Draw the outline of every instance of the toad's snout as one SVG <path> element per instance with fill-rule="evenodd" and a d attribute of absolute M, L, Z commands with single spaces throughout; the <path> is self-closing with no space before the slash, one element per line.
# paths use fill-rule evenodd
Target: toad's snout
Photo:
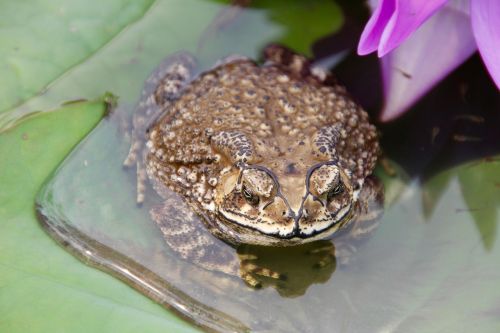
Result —
<path fill-rule="evenodd" d="M 264 212 L 264 219 L 275 222 L 273 223 L 280 228 L 280 234 L 289 234 L 293 233 L 295 220 L 294 219 L 294 215 L 286 201 L 283 198 L 277 197 L 270 204 L 265 207 Z"/>
<path fill-rule="evenodd" d="M 339 206 L 335 213 L 330 212 L 326 206 L 326 204 L 317 199 L 316 200 L 310 195 L 308 195 L 301 200 L 300 204 L 293 209 L 289 205 L 289 209 L 287 214 L 293 221 L 294 226 L 292 236 L 305 239 L 319 234 L 326 233 L 321 236 L 325 237 L 335 232 L 345 219 L 349 216 L 350 206 L 343 209 Z"/>

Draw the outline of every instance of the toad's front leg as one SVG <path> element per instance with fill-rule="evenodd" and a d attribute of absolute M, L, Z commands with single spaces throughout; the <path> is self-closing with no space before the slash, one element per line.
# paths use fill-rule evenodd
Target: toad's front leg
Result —
<path fill-rule="evenodd" d="M 283 279 L 283 276 L 269 269 L 259 267 L 251 262 L 255 257 L 250 258 L 245 255 L 239 255 L 234 248 L 213 236 L 206 228 L 201 219 L 186 203 L 179 199 L 166 199 L 162 205 L 154 207 L 151 211 L 151 217 L 156 222 L 160 229 L 166 242 L 173 251 L 183 259 L 200 267 L 210 271 L 220 272 L 241 278 L 247 285 L 253 288 L 259 288 L 261 284 L 257 276 L 264 276 L 273 279 Z"/>
<path fill-rule="evenodd" d="M 144 199 L 146 176 L 145 168 L 143 163 L 144 159 L 144 145 L 147 140 L 146 136 L 146 132 L 149 127 L 164 111 L 168 109 L 169 104 L 181 94 L 185 86 L 192 77 L 192 73 L 196 63 L 193 56 L 185 52 L 180 52 L 165 59 L 152 73 L 145 83 L 140 100 L 134 113 L 132 119 L 132 123 L 131 144 L 129 152 L 124 162 L 124 166 L 129 167 L 136 165 L 137 169 L 137 202 L 142 203 Z"/>

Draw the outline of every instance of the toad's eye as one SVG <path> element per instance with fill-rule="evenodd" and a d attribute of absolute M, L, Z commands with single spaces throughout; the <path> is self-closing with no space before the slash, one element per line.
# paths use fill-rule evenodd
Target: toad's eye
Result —
<path fill-rule="evenodd" d="M 339 182 L 336 186 L 328 191 L 327 196 L 327 201 L 330 202 L 331 202 L 336 195 L 340 194 L 344 191 L 344 187 L 343 183 Z"/>
<path fill-rule="evenodd" d="M 244 186 L 243 185 L 242 192 L 244 197 L 247 202 L 248 203 L 253 206 L 255 206 L 259 204 L 259 197 L 250 191 Z"/>

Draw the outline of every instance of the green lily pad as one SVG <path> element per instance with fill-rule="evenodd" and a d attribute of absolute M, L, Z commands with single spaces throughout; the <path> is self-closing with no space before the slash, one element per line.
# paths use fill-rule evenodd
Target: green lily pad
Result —
<path fill-rule="evenodd" d="M 2 24 L 0 28 L 0 67 L 2 71 L 0 78 L 0 113 L 8 110 L 34 96 L 41 93 L 44 88 L 69 70 L 93 55 L 119 34 L 126 26 L 141 18 L 148 10 L 153 2 L 152 0 L 142 1 L 114 0 L 90 4 L 85 1 L 45 0 L 29 1 L 31 2 L 5 1 L 0 2 L 0 20 Z"/>
<path fill-rule="evenodd" d="M 0 155 L 10 157 L 0 160 L 0 199 L 1 203 L 0 212 L 0 332 L 87 332 L 91 331 L 108 332 L 130 332 L 139 330 L 146 332 L 168 331 L 185 332 L 195 331 L 177 318 L 123 284 L 105 274 L 83 265 L 53 242 L 39 226 L 34 209 L 34 200 L 36 191 L 64 157 L 96 124 L 106 112 L 106 104 L 101 100 L 94 102 L 76 103 L 50 113 L 36 115 L 22 121 L 19 125 L 0 136 Z"/>
<path fill-rule="evenodd" d="M 48 65 L 44 62 L 38 63 L 39 69 L 35 70 L 28 67 L 19 67 L 18 74 L 9 76 L 5 84 L 0 84 L 0 96 L 15 96 L 26 88 L 10 88 L 28 85 L 23 83 L 21 73 L 29 78 L 34 76 L 41 83 L 5 106 L 4 114 L 0 115 L 0 129 L 11 126 L 15 120 L 22 116 L 36 111 L 54 109 L 63 101 L 98 98 L 105 91 L 111 91 L 121 98 L 122 103 L 135 103 L 138 97 L 144 81 L 153 68 L 166 56 L 180 50 L 187 50 L 198 56 L 202 67 L 206 68 L 214 64 L 216 60 L 231 54 L 239 54 L 258 59 L 262 48 L 270 42 L 276 42 L 285 36 L 287 45 L 295 49 L 309 51 L 305 46 L 311 44 L 315 39 L 339 28 L 342 21 L 342 14 L 336 5 L 328 1 L 321 1 L 309 7 L 314 8 L 314 13 L 321 13 L 320 31 L 310 34 L 306 32 L 310 29 L 295 28 L 291 30 L 292 26 L 307 26 L 306 22 L 300 20 L 305 8 L 298 4 L 288 7 L 283 11 L 289 18 L 274 19 L 276 9 L 273 1 L 257 9 L 250 9 L 239 12 L 234 16 L 226 11 L 224 6 L 215 2 L 199 0 L 164 0 L 155 2 L 138 20 L 136 16 L 132 17 L 120 33 L 116 33 L 108 38 L 105 44 L 91 52 L 80 60 L 69 63 L 67 67 L 51 74 L 42 73 Z M 72 48 L 58 39 L 48 38 L 39 49 L 53 49 L 59 47 Z M 0 66 L 9 67 L 8 63 L 2 65 L 1 60 L 7 61 L 13 57 L 17 59 L 10 43 L 6 44 L 4 50 L 0 42 L 0 54 L 5 53 L 8 57 L 0 58 Z M 52 5 L 39 9 L 39 15 L 45 15 L 54 21 Z M 34 34 L 23 43 L 36 46 L 39 40 Z M 132 12 L 128 5 L 123 5 L 125 14 Z M 81 7 L 90 6 L 87 1 L 81 1 Z M 79 22 L 80 18 L 76 13 L 72 19 Z M 41 93 L 27 100 L 27 98 L 34 95 L 37 90 Z M 49 53 L 47 62 L 54 60 Z M 17 23 L 13 23 L 11 29 L 15 30 Z M 15 8 L 16 1 L 12 1 L 11 7 Z M 138 6 L 132 1 L 132 8 Z M 299 34 L 292 31 L 305 31 Z M 218 24 L 221 19 L 225 24 Z M 19 21 L 26 20 L 22 16 Z M 58 18 L 65 22 L 66 18 Z"/>

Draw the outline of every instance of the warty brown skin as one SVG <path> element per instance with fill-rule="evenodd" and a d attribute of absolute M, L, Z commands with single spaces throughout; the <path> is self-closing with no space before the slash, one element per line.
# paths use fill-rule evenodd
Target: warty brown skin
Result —
<path fill-rule="evenodd" d="M 190 82 L 190 70 L 194 62 L 190 57 L 164 63 L 148 81 L 134 121 L 136 132 L 148 127 L 147 143 L 143 159 L 136 156 L 141 143 L 133 143 L 126 165 L 138 160 L 139 185 L 145 176 L 141 170 L 145 169 L 157 192 L 169 202 L 169 190 L 178 194 L 185 200 L 187 209 L 201 217 L 207 229 L 218 238 L 233 245 L 243 243 L 286 246 L 328 237 L 364 212 L 360 207 L 371 207 L 371 203 L 361 202 L 359 198 L 368 198 L 380 201 L 381 187 L 365 181 L 374 169 L 379 153 L 379 146 L 376 128 L 369 123 L 368 116 L 348 95 L 342 86 L 323 84 L 327 73 L 315 75 L 306 58 L 279 47 L 273 46 L 265 50 L 266 63 L 262 66 L 242 57 L 229 59 Z M 163 216 L 169 212 L 168 204 L 152 213 L 153 218 L 159 224 L 169 244 L 175 249 L 176 244 L 189 242 L 189 237 L 174 241 L 167 236 L 175 234 L 176 225 L 185 228 L 189 221 L 169 221 Z M 202 247 L 191 236 L 195 253 Z M 199 225 L 185 231 L 194 234 L 200 232 Z M 185 259 L 191 255 L 183 250 Z"/>

